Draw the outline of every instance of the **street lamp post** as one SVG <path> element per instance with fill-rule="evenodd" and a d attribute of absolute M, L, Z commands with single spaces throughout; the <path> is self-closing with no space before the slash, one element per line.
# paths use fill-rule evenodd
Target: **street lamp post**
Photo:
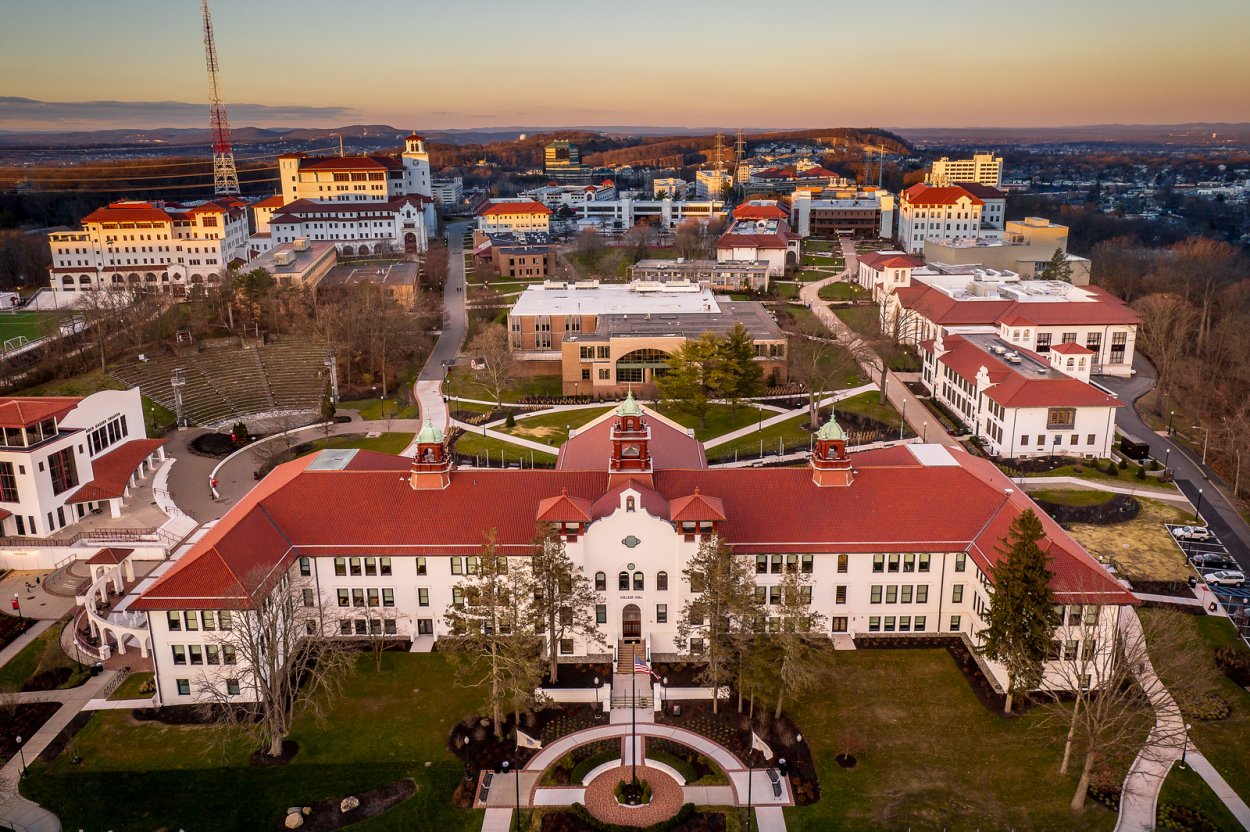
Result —
<path fill-rule="evenodd" d="M 1182 758 L 1180 762 L 1182 768 L 1185 767 L 1187 759 L 1187 750 L 1189 742 L 1188 737 L 1189 732 L 1193 725 L 1187 722 L 1184 727 L 1185 729 L 1185 736 L 1182 748 Z"/>
<path fill-rule="evenodd" d="M 1176 418 L 1176 411 L 1175 410 L 1168 412 L 1168 436 L 1172 436 L 1172 420 Z"/>
<path fill-rule="evenodd" d="M 662 712 L 666 714 L 666 709 L 667 687 L 669 683 L 669 678 L 666 676 L 661 679 L 662 689 Z"/>
<path fill-rule="evenodd" d="M 927 443 L 927 420 L 924 420 L 922 428 L 922 442 Z"/>
<path fill-rule="evenodd" d="M 597 675 L 593 680 L 593 686 L 595 690 L 595 703 L 596 707 L 595 712 L 595 718 L 598 719 L 598 716 L 601 709 L 599 696 L 601 681 Z"/>
<path fill-rule="evenodd" d="M 1199 487 L 1198 495 L 1195 507 L 1194 519 L 1193 522 L 1195 523 L 1199 522 L 1200 510 L 1202 501 L 1203 489 Z"/>
<path fill-rule="evenodd" d="M 20 776 L 24 776 L 26 772 L 26 765 L 24 757 L 24 749 L 22 745 L 22 737 L 18 735 L 15 739 L 19 751 L 21 768 L 20 771 Z"/>
<path fill-rule="evenodd" d="M 1204 436 L 1202 454 L 1202 464 L 1205 465 L 1207 458 L 1207 453 L 1209 444 L 1210 428 L 1198 425 L 1194 425 L 1193 430 L 1200 430 L 1204 431 Z"/>
<path fill-rule="evenodd" d="M 1165 449 L 1165 461 L 1164 472 L 1166 478 L 1170 469 L 1169 463 L 1170 461 L 1170 447 Z"/>
<path fill-rule="evenodd" d="M 900 442 L 904 437 L 905 424 L 906 416 L 907 400 L 904 398 L 902 405 L 902 411 L 900 421 L 900 432 L 899 436 Z"/>

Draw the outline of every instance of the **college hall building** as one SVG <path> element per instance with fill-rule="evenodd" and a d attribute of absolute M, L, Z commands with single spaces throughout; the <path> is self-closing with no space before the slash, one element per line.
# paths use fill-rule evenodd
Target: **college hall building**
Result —
<path fill-rule="evenodd" d="M 808 465 L 788 468 L 707 468 L 702 446 L 683 429 L 628 399 L 624 404 L 574 433 L 551 470 L 456 470 L 439 431 L 427 423 L 413 458 L 362 451 L 326 451 L 279 466 L 136 599 L 129 609 L 146 612 L 161 704 L 194 703 L 225 692 L 246 699 L 250 693 L 238 685 L 237 652 L 225 650 L 222 633 L 266 601 L 267 587 L 303 581 L 303 599 L 328 633 L 360 638 L 375 627 L 413 640 L 415 650 L 430 650 L 445 632 L 444 611 L 461 600 L 458 584 L 474 570 L 487 532 L 494 529 L 500 553 L 523 563 L 530 554 L 536 526 L 554 526 L 598 593 L 595 616 L 608 644 L 642 643 L 654 659 L 700 652 L 699 638 L 680 644 L 676 628 L 690 590 L 682 571 L 707 535 L 720 535 L 736 556 L 750 560 L 761 600 L 776 604 L 785 569 L 810 574 L 810 603 L 829 618 L 829 637 L 926 633 L 977 639 L 992 588 L 991 573 L 1008 526 L 1033 503 L 989 462 L 933 444 L 902 445 L 847 455 L 843 432 L 832 421 L 818 433 Z M 1064 607 L 1065 623 L 1055 635 L 1059 651 L 1107 651 L 1121 610 L 1136 599 L 1042 512 L 1057 601 Z M 562 657 L 601 656 L 605 648 L 573 638 L 555 646 Z M 1002 668 L 988 666 L 1002 684 Z"/>

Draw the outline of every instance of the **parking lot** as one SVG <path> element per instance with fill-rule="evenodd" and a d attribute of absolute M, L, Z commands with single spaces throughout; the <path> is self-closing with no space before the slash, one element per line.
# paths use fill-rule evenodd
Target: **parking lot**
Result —
<path fill-rule="evenodd" d="M 1205 540 L 1192 540 L 1177 538 L 1175 530 L 1183 527 L 1178 524 L 1165 524 L 1174 541 L 1201 579 L 1212 572 L 1228 570 L 1243 571 L 1231 552 L 1218 537 L 1213 536 Z M 1208 586 L 1220 600 L 1243 637 L 1250 641 L 1250 588 L 1220 585 Z M 1195 564 L 1193 559 L 1205 555 L 1224 558 L 1228 565 L 1210 566 Z"/>

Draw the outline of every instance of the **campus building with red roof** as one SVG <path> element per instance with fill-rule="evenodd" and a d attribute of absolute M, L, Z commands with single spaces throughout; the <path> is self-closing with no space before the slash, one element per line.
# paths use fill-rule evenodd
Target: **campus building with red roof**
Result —
<path fill-rule="evenodd" d="M 461 599 L 461 582 L 474 572 L 488 534 L 516 569 L 529 557 L 538 525 L 561 534 L 570 555 L 597 592 L 595 619 L 609 648 L 576 636 L 552 646 L 560 656 L 581 661 L 636 642 L 662 661 L 699 655 L 699 636 L 681 641 L 676 627 L 691 589 L 682 572 L 702 541 L 715 534 L 738 556 L 749 561 L 765 603 L 774 603 L 787 569 L 809 578 L 810 604 L 828 617 L 830 638 L 921 634 L 977 640 L 1010 523 L 1034 504 L 990 463 L 958 450 L 924 444 L 902 445 L 848 455 L 844 433 L 831 421 L 816 435 L 809 463 L 789 468 L 709 468 L 697 440 L 629 398 L 621 406 L 575 432 L 562 448 L 555 469 L 456 469 L 441 432 L 427 422 L 412 459 L 356 450 L 322 452 L 279 466 L 129 605 L 148 616 L 161 703 L 201 702 L 239 675 L 237 669 L 187 660 L 223 637 L 200 626 L 203 621 L 240 621 L 273 595 L 292 591 L 326 634 L 370 635 L 373 622 L 427 651 L 446 633 L 443 612 Z M 1106 649 L 1121 607 L 1136 602 L 1132 595 L 1053 521 L 1041 514 L 1055 600 L 1088 626 L 1056 632 L 1057 639 L 1093 639 L 1088 649 Z"/>

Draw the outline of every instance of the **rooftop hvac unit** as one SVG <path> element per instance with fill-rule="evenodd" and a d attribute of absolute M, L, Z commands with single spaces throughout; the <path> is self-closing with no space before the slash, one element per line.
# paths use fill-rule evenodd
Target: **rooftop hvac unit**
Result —
<path fill-rule="evenodd" d="M 292 244 L 293 250 L 297 252 L 304 252 L 309 250 L 309 240 L 306 238 L 295 238 Z"/>
<path fill-rule="evenodd" d="M 295 260 L 295 254 L 291 251 L 278 251 L 273 253 L 273 262 L 278 266 L 291 266 Z"/>
<path fill-rule="evenodd" d="M 1006 348 L 1000 345 L 994 345 L 990 347 L 992 352 L 998 355 L 1003 355 L 1007 352 Z"/>

